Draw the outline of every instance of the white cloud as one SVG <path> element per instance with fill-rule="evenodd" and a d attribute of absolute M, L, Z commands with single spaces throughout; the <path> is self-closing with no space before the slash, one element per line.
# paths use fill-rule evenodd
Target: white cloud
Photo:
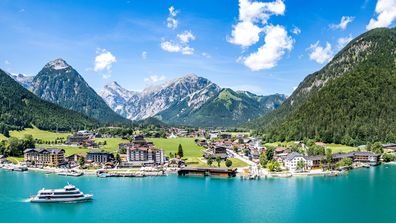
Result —
<path fill-rule="evenodd" d="M 143 51 L 141 55 L 141 56 L 143 60 L 147 59 L 147 57 L 148 53 L 145 51 Z"/>
<path fill-rule="evenodd" d="M 102 77 L 104 79 L 108 79 L 112 76 L 109 74 L 103 74 Z"/>
<path fill-rule="evenodd" d="M 231 35 L 231 39 L 229 39 L 229 42 L 233 44 L 242 46 L 243 47 L 247 47 L 252 45 L 258 42 L 260 37 L 259 34 L 261 33 L 262 29 L 250 22 L 240 22 L 234 26 Z"/>
<path fill-rule="evenodd" d="M 163 75 L 152 75 L 144 79 L 145 82 L 149 82 L 154 83 L 165 80 L 167 78 Z"/>
<path fill-rule="evenodd" d="M 380 27 L 387 27 L 391 25 L 392 23 L 396 18 L 396 0 L 378 0 L 377 4 L 376 5 L 375 12 L 379 15 L 375 18 L 370 19 L 369 23 L 366 27 L 367 30 L 369 30 Z"/>
<path fill-rule="evenodd" d="M 114 63 L 117 61 L 115 56 L 110 52 L 105 49 L 98 49 L 96 53 L 97 53 L 97 55 L 95 59 L 95 64 L 94 71 L 99 72 L 97 71 L 107 70 L 109 73 L 110 71 L 113 63 Z"/>
<path fill-rule="evenodd" d="M 283 26 L 278 25 L 274 26 L 270 25 L 265 27 L 264 31 L 266 35 L 264 41 L 265 41 L 264 45 L 259 48 L 257 52 L 253 53 L 246 57 L 242 59 L 244 64 L 253 71 L 258 71 L 264 69 L 268 69 L 273 68 L 285 53 L 286 51 L 290 51 L 292 49 L 294 41 L 290 36 L 288 36 L 287 32 Z"/>
<path fill-rule="evenodd" d="M 298 35 L 301 33 L 301 29 L 295 26 L 294 26 L 292 30 L 291 31 L 293 34 Z"/>
<path fill-rule="evenodd" d="M 188 43 L 192 40 L 195 40 L 195 36 L 193 35 L 191 31 L 184 31 L 183 33 L 177 34 L 177 36 L 182 43 Z"/>
<path fill-rule="evenodd" d="M 166 51 L 169 52 L 173 53 L 177 53 L 179 52 L 185 55 L 191 55 L 194 53 L 194 49 L 188 46 L 173 42 L 169 41 L 164 41 L 162 42 L 161 43 L 161 48 Z"/>
<path fill-rule="evenodd" d="M 167 19 L 167 27 L 174 30 L 175 29 L 176 29 L 178 25 L 178 19 L 177 21 L 175 17 L 176 17 L 178 13 L 179 12 L 175 10 L 174 6 L 170 6 L 168 10 L 169 10 L 169 15 Z"/>
<path fill-rule="evenodd" d="M 247 0 L 239 0 L 239 22 L 233 26 L 233 29 L 231 33 L 231 37 L 228 41 L 233 44 L 238 45 L 245 47 L 251 46 L 259 41 L 259 34 L 264 30 L 258 26 L 259 24 L 263 25 L 267 24 L 268 19 L 272 15 L 283 15 L 285 10 L 285 6 L 282 0 L 277 0 L 273 2 L 259 2 Z"/>
<path fill-rule="evenodd" d="M 348 24 L 352 22 L 354 19 L 354 17 L 350 16 L 342 16 L 341 20 L 339 24 L 330 24 L 330 28 L 334 29 L 338 29 L 345 30 L 347 28 Z"/>
<path fill-rule="evenodd" d="M 350 35 L 346 37 L 342 37 L 337 40 L 337 47 L 338 49 L 342 49 L 345 46 L 353 39 L 351 35 Z"/>
<path fill-rule="evenodd" d="M 319 45 L 319 41 L 318 40 L 315 44 L 311 44 L 309 48 L 310 51 L 311 49 L 310 58 L 310 59 L 320 64 L 322 64 L 331 60 L 333 53 L 332 49 L 331 44 L 327 42 L 325 47 L 323 47 Z"/>

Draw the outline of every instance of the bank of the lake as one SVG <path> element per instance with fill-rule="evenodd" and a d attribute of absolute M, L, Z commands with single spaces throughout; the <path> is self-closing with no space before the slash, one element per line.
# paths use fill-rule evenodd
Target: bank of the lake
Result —
<path fill-rule="evenodd" d="M 368 169 L 359 169 L 351 171 L 348 175 L 336 177 L 295 177 L 284 179 L 273 178 L 264 180 L 252 181 L 244 181 L 237 179 L 223 179 L 192 177 L 179 177 L 175 176 L 163 177 L 127 178 L 65 177 L 32 172 L 28 173 L 0 171 L 0 212 L 1 222 L 55 222 L 59 223 L 68 222 L 323 222 L 396 222 L 396 191 L 393 187 L 396 183 L 396 165 L 382 165 Z M 35 193 L 43 187 L 54 188 L 63 187 L 66 182 L 75 183 L 84 193 L 94 193 L 94 201 L 87 203 L 63 204 L 33 204 L 26 202 L 26 198 Z"/>

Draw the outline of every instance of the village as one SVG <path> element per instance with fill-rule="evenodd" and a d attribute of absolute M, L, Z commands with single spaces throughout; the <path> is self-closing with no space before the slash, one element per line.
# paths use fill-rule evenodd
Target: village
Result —
<path fill-rule="evenodd" d="M 160 133 L 127 135 L 128 140 L 124 140 L 116 145 L 113 152 L 103 149 L 107 142 L 119 136 L 111 134 L 85 130 L 75 132 L 64 140 L 57 141 L 59 148 L 53 146 L 45 148 L 45 144 L 41 144 L 36 148 L 26 148 L 23 152 L 23 159 L 13 164 L 4 156 L 0 156 L 1 168 L 16 171 L 34 170 L 68 176 L 95 175 L 99 177 L 128 177 L 161 176 L 170 174 L 233 177 L 238 176 L 244 179 L 257 179 L 271 177 L 287 177 L 303 175 L 317 175 L 334 176 L 343 174 L 348 170 L 355 168 L 376 166 L 383 162 L 394 161 L 396 144 L 386 144 L 374 146 L 359 146 L 348 152 L 332 152 L 325 143 L 310 140 L 305 143 L 300 141 L 274 144 L 263 143 L 259 138 L 250 136 L 248 132 L 226 132 L 219 130 L 169 128 Z M 173 152 L 169 152 L 153 141 L 164 142 L 163 147 L 170 140 L 174 142 L 189 140 L 195 145 L 173 143 Z M 67 150 L 73 147 L 75 152 L 71 153 Z M 85 152 L 80 152 L 79 148 Z"/>

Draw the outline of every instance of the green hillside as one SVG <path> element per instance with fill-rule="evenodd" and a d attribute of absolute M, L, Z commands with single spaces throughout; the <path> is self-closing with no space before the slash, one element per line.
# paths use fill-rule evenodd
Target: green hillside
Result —
<path fill-rule="evenodd" d="M 68 110 L 46 101 L 39 98 L 29 91 L 27 90 L 14 80 L 2 70 L 0 70 L 0 129 L 2 133 L 6 130 L 14 129 L 18 129 L 35 126 L 41 129 L 50 130 L 64 130 L 88 128 L 91 127 L 96 126 L 96 121 L 76 112 Z"/>
<path fill-rule="evenodd" d="M 331 62 L 318 72 L 310 75 L 300 84 L 298 88 L 286 102 L 277 110 L 268 115 L 261 118 L 250 125 L 255 127 L 270 140 L 280 141 L 289 140 L 299 140 L 307 137 L 329 142 L 348 144 L 359 144 L 368 141 L 396 141 L 396 136 L 396 90 L 396 29 L 378 28 L 363 34 L 352 41 L 340 52 L 335 56 Z"/>

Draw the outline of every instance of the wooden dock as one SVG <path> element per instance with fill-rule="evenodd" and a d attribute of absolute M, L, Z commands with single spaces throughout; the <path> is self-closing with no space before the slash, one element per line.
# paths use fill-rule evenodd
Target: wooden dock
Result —
<path fill-rule="evenodd" d="M 179 170 L 178 171 L 178 175 L 181 176 L 209 176 L 228 177 L 235 177 L 237 172 L 237 168 L 224 168 L 204 167 L 186 167 Z"/>

